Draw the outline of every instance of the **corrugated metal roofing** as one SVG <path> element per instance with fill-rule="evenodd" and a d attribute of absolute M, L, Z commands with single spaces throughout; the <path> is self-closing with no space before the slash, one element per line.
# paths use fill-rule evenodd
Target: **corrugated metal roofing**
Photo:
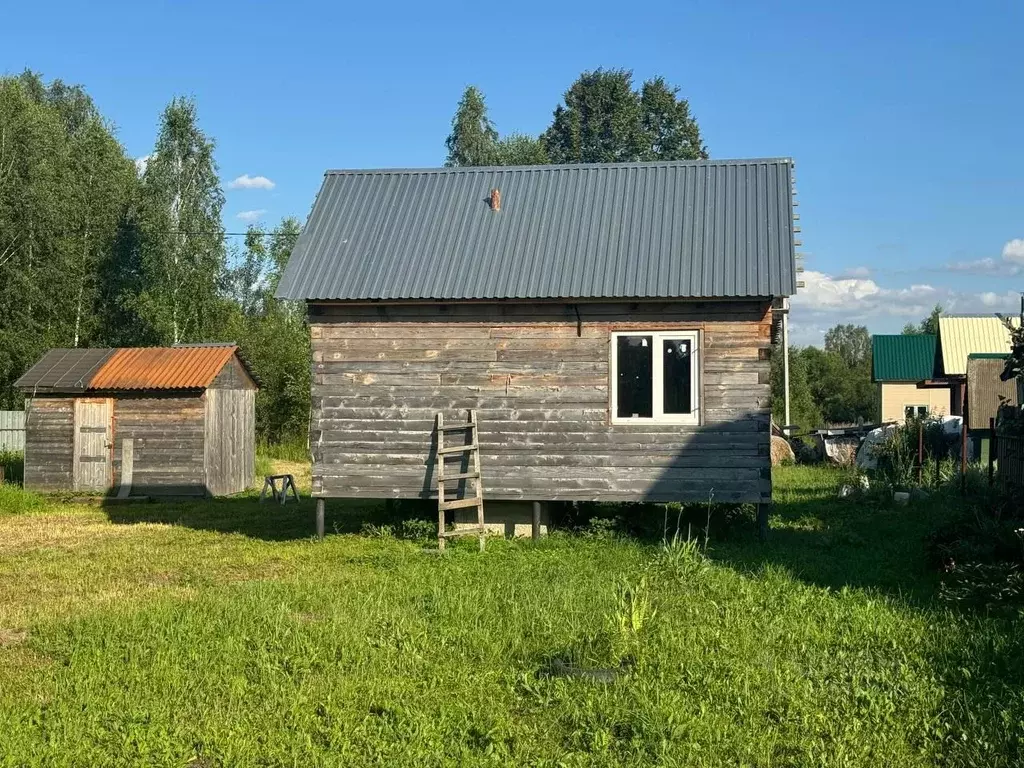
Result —
<path fill-rule="evenodd" d="M 953 375 L 966 375 L 968 356 L 974 353 L 1010 353 L 1011 347 L 1009 331 L 1001 318 L 994 316 L 940 316 L 939 321 L 939 340 L 943 373 L 948 376 Z"/>
<path fill-rule="evenodd" d="M 1005 355 L 997 355 L 987 354 L 977 355 L 971 354 L 967 363 L 968 429 L 988 429 L 990 425 L 989 418 L 996 418 L 1000 405 L 1004 403 L 1013 406 L 1018 405 L 1018 389 L 1016 380 L 1002 381 L 1001 376 L 1005 363 Z"/>
<path fill-rule="evenodd" d="M 90 383 L 90 389 L 134 390 L 139 389 L 195 389 L 208 387 L 237 349 L 234 345 L 226 346 L 209 346 L 134 348 L 119 349 L 96 374 Z"/>
<path fill-rule="evenodd" d="M 96 390 L 199 389 L 208 387 L 231 358 L 239 352 L 234 344 L 200 344 L 169 347 L 102 349 L 58 349 L 48 352 L 15 385 L 26 392 L 55 392 L 74 393 Z M 239 354 L 239 360 L 253 378 L 258 383 L 244 359 Z"/>
<path fill-rule="evenodd" d="M 796 291 L 791 159 L 769 159 L 507 167 L 328 171 L 307 223 L 294 249 L 277 292 L 279 298 L 317 300 L 764 297 L 792 295 Z M 491 188 L 500 190 L 501 210 L 492 210 L 488 202 Z"/>
<path fill-rule="evenodd" d="M 85 391 L 92 377 L 114 353 L 114 349 L 52 349 L 45 353 L 42 358 L 14 383 L 16 387 L 30 394 L 58 391 L 70 392 Z"/>
<path fill-rule="evenodd" d="M 873 335 L 872 341 L 873 381 L 920 381 L 931 378 L 934 372 L 937 336 L 929 334 L 901 335 Z"/>

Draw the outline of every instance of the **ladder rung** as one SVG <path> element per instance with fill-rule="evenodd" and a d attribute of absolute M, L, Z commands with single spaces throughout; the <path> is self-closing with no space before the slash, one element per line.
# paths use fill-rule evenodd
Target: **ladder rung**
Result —
<path fill-rule="evenodd" d="M 457 529 L 449 531 L 445 531 L 442 535 L 443 538 L 447 538 L 468 535 L 473 535 L 477 536 L 486 534 L 486 530 L 481 528 L 469 528 L 467 529 Z"/>
<path fill-rule="evenodd" d="M 442 502 L 439 505 L 439 509 L 445 510 L 475 507 L 483 504 L 482 499 L 475 498 L 468 498 Z"/>
<path fill-rule="evenodd" d="M 445 455 L 447 454 L 464 452 L 476 450 L 478 447 L 477 443 L 474 443 L 467 445 L 442 448 L 436 452 L 440 455 Z"/>
<path fill-rule="evenodd" d="M 438 480 L 441 482 L 465 479 L 475 479 L 480 477 L 479 472 L 468 472 L 462 473 L 438 476 Z"/>
<path fill-rule="evenodd" d="M 455 431 L 475 428 L 477 424 L 471 423 L 463 423 L 465 424 L 451 425 L 444 425 L 437 428 L 441 431 Z"/>

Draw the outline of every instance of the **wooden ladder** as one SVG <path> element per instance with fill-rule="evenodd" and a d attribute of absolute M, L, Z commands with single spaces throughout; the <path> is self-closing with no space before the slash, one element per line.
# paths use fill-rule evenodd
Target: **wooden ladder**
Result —
<path fill-rule="evenodd" d="M 444 551 L 446 538 L 463 535 L 478 535 L 480 552 L 484 550 L 486 529 L 484 525 L 483 490 L 480 469 L 478 431 L 476 411 L 470 409 L 468 422 L 455 425 L 444 425 L 443 414 L 439 412 L 436 417 L 437 447 L 436 469 L 438 500 L 438 550 Z M 445 524 L 445 514 L 447 510 L 477 507 L 478 527 L 447 531 Z M 475 495 L 445 500 L 445 482 L 471 480 L 475 485 Z M 469 431 L 469 444 L 445 447 L 445 432 Z M 450 459 L 460 459 L 459 471 L 448 475 L 446 461 Z M 462 471 L 461 460 L 467 456 L 471 459 L 469 471 Z"/>

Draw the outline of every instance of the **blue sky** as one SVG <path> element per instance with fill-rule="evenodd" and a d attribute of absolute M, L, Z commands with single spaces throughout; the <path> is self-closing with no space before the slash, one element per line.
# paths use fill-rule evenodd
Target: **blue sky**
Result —
<path fill-rule="evenodd" d="M 217 159 L 225 185 L 243 175 L 268 179 L 274 188 L 228 188 L 225 218 L 230 229 L 244 229 L 244 212 L 256 212 L 269 225 L 287 214 L 305 218 L 326 168 L 441 165 L 451 114 L 465 84 L 480 86 L 499 130 L 538 133 L 546 127 L 562 93 L 581 71 L 601 66 L 631 68 L 637 80 L 661 74 L 689 99 L 713 158 L 791 156 L 795 161 L 808 286 L 794 301 L 794 341 L 815 342 L 834 321 L 861 321 L 877 332 L 898 330 L 907 319 L 920 319 L 936 301 L 958 312 L 1012 311 L 1024 286 L 1024 56 L 1019 52 L 1024 6 L 1022 2 L 801 2 L 537 3 L 477 0 L 466 4 L 186 2 L 20 4 L 7 10 L 0 69 L 11 74 L 27 67 L 86 87 L 134 157 L 151 151 L 160 110 L 174 94 L 196 97 L 203 129 L 217 141 Z"/>

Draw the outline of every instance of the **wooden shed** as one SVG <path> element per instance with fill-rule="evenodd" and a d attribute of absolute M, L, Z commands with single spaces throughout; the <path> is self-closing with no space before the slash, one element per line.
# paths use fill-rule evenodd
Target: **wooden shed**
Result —
<path fill-rule="evenodd" d="M 213 344 L 152 348 L 95 349 L 51 349 L 16 384 L 26 395 L 25 487 L 33 490 L 114 493 L 124 496 L 183 496 L 224 495 L 244 491 L 253 482 L 255 454 L 255 395 L 258 383 L 233 344 Z"/>
<path fill-rule="evenodd" d="M 782 159 L 329 172 L 285 271 L 277 296 L 307 302 L 312 342 L 312 412 L 313 494 L 322 497 L 432 497 L 436 495 L 436 415 L 447 423 L 466 420 L 468 408 L 477 411 L 481 470 L 487 500 L 558 500 L 767 502 L 771 499 L 769 355 L 773 312 L 796 288 L 792 161 Z"/>

